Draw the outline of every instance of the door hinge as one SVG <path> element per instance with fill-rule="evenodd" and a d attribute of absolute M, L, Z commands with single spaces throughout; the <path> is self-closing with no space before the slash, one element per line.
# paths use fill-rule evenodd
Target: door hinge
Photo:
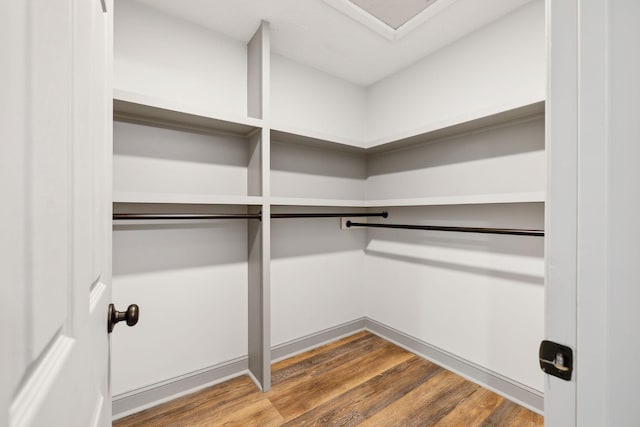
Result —
<path fill-rule="evenodd" d="M 550 375 L 555 376 L 564 380 L 570 381 L 573 369 L 573 352 L 571 348 L 551 341 L 545 340 L 541 342 L 539 350 L 539 360 L 541 369 L 546 373 Z"/>

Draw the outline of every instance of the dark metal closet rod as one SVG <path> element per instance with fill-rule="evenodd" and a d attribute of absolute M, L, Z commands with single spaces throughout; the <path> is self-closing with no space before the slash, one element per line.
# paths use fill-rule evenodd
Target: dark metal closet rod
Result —
<path fill-rule="evenodd" d="M 383 212 L 379 212 L 373 213 L 369 212 L 349 213 L 272 213 L 270 217 L 276 219 L 287 218 L 320 218 L 343 217 L 378 217 L 387 218 L 389 214 L 385 211 Z"/>
<path fill-rule="evenodd" d="M 362 223 L 347 221 L 346 224 L 347 227 L 360 227 L 383 228 L 422 230 L 444 231 L 455 232 L 476 233 L 509 235 L 532 236 L 544 236 L 544 230 L 516 229 L 494 228 L 467 227 L 445 226 L 416 225 L 396 224 Z"/>
<path fill-rule="evenodd" d="M 115 213 L 112 220 L 196 220 L 219 219 L 262 219 L 261 213 L 255 214 L 148 214 L 126 213 Z M 277 213 L 271 214 L 271 218 L 279 219 L 286 218 L 320 218 L 343 217 L 378 217 L 387 218 L 388 212 L 380 212 L 376 213 L 366 212 L 364 213 L 360 212 L 358 213 Z"/>
<path fill-rule="evenodd" d="M 113 220 L 198 220 L 221 219 L 261 219 L 261 214 L 148 214 L 126 213 L 113 213 Z"/>

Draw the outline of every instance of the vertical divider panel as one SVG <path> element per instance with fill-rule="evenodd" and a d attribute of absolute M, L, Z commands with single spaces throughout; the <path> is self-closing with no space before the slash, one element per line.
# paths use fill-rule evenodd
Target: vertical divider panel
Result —
<path fill-rule="evenodd" d="M 249 116 L 263 120 L 263 127 L 261 131 L 252 136 L 250 142 L 248 188 L 249 195 L 260 195 L 265 199 L 261 207 L 250 207 L 252 213 L 262 212 L 262 221 L 249 221 L 248 233 L 248 365 L 250 374 L 263 391 L 267 391 L 271 388 L 270 319 L 270 208 L 269 200 L 270 192 L 270 132 L 269 115 L 270 95 L 269 91 L 270 75 L 270 36 L 269 23 L 263 21 L 247 46 L 248 61 L 247 74 L 247 107 Z"/>

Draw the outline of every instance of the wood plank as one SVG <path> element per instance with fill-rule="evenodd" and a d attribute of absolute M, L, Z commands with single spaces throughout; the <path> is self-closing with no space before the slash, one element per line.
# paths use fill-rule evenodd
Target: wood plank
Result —
<path fill-rule="evenodd" d="M 380 338 L 370 333 L 365 333 L 356 339 L 315 354 L 310 354 L 309 357 L 300 357 L 297 362 L 278 365 L 274 370 L 272 376 L 272 385 L 275 390 L 271 394 L 280 394 L 302 382 L 319 375 L 324 372 L 342 364 L 354 361 L 381 345 L 385 341 Z"/>
<path fill-rule="evenodd" d="M 493 412 L 481 425 L 482 427 L 497 426 L 511 426 L 526 427 L 543 426 L 543 417 L 528 410 L 510 401 L 506 400 Z"/>
<path fill-rule="evenodd" d="M 197 392 L 135 414 L 117 421 L 114 425 L 118 427 L 159 426 L 194 423 L 197 419 L 207 414 L 208 417 L 221 417 L 239 410 L 246 406 L 256 403 L 264 398 L 262 393 L 248 376 L 242 376 Z"/>
<path fill-rule="evenodd" d="M 272 367 L 272 382 L 276 383 L 281 382 L 290 375 L 292 371 L 288 371 L 289 368 L 293 366 L 301 363 L 310 359 L 315 359 L 317 364 L 318 362 L 317 356 L 321 357 L 327 353 L 333 353 L 337 351 L 337 349 L 354 342 L 366 339 L 372 335 L 372 334 L 366 331 L 362 331 L 357 333 L 333 342 L 329 343 L 308 351 L 291 357 L 275 363 Z"/>
<path fill-rule="evenodd" d="M 362 383 L 396 365 L 405 361 L 414 355 L 392 344 L 372 335 L 371 341 L 358 356 L 351 354 L 336 358 L 326 364 L 312 368 L 304 375 L 298 375 L 291 380 L 295 385 L 289 386 L 286 381 L 274 386 L 267 394 L 270 399 L 286 420 L 290 420 Z M 284 388 L 287 392 L 283 393 Z"/>
<path fill-rule="evenodd" d="M 480 388 L 457 406 L 446 416 L 440 421 L 436 425 L 440 427 L 468 427 L 480 425 L 498 406 L 504 402 L 504 398 L 486 389 Z"/>
<path fill-rule="evenodd" d="M 285 426 L 320 426 L 329 425 L 352 426 L 371 416 L 417 387 L 442 370 L 439 366 L 415 356 L 408 360 L 395 366 L 379 375 L 331 400 L 305 413 L 285 424 Z"/>
<path fill-rule="evenodd" d="M 443 371 L 432 378 L 359 425 L 364 426 L 380 426 L 401 425 L 405 427 L 434 425 L 479 388 L 480 387 L 448 371 Z"/>
<path fill-rule="evenodd" d="M 246 405 L 242 405 L 241 407 L 233 409 L 229 408 L 225 412 L 199 414 L 197 418 L 193 418 L 185 425 L 194 426 L 218 426 L 222 425 L 229 426 L 282 426 L 283 420 L 281 415 L 267 398 L 263 398 Z"/>

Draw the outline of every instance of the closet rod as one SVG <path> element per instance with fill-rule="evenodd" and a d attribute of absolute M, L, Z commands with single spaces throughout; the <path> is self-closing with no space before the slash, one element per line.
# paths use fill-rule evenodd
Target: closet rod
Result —
<path fill-rule="evenodd" d="M 152 214 L 130 213 L 113 213 L 113 220 L 196 220 L 219 219 L 261 219 L 261 213 L 255 214 Z M 387 218 L 388 212 L 379 212 L 375 213 L 367 212 L 358 212 L 356 213 L 277 213 L 271 214 L 271 218 L 279 219 L 286 218 L 320 218 L 343 217 L 378 217 Z"/>
<path fill-rule="evenodd" d="M 126 213 L 113 213 L 113 220 L 198 220 L 221 219 L 261 219 L 261 214 L 148 214 Z"/>
<path fill-rule="evenodd" d="M 361 227 L 384 228 L 402 229 L 421 230 L 446 231 L 455 232 L 477 233 L 509 235 L 532 236 L 544 236 L 544 230 L 516 229 L 494 228 L 467 227 L 445 226 L 416 225 L 396 224 L 363 223 L 348 221 L 346 223 L 346 227 Z"/>
<path fill-rule="evenodd" d="M 385 211 L 383 212 L 379 212 L 373 213 L 369 212 L 349 213 L 272 213 L 270 217 L 276 219 L 289 218 L 320 218 L 343 217 L 378 217 L 387 218 L 389 214 Z"/>

